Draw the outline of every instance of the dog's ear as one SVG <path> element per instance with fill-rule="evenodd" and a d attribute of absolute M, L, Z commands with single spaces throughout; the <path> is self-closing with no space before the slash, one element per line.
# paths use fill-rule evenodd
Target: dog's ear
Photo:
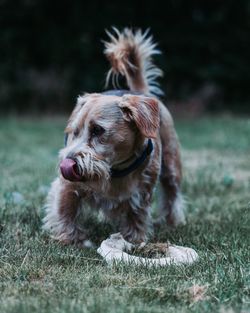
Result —
<path fill-rule="evenodd" d="M 157 99 L 149 97 L 141 96 L 134 96 L 126 95 L 122 97 L 122 100 L 119 105 L 123 113 L 124 119 L 128 121 L 134 121 L 136 125 L 143 135 L 148 138 L 156 138 L 157 132 L 157 128 L 158 130 L 160 122 L 159 105 Z"/>
<path fill-rule="evenodd" d="M 67 126 L 65 130 L 65 133 L 69 133 L 73 131 L 75 127 L 74 126 L 75 121 L 79 113 L 84 105 L 87 101 L 89 97 L 89 94 L 85 93 L 87 94 L 81 95 L 83 96 L 78 96 L 77 101 L 75 107 L 72 112 L 69 118 Z"/>

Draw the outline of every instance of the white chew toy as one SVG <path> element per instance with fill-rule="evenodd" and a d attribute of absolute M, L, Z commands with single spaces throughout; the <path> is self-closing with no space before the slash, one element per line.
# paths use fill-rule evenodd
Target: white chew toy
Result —
<path fill-rule="evenodd" d="M 167 256 L 159 258 L 149 258 L 134 256 L 127 253 L 135 246 L 124 239 L 120 233 L 115 234 L 111 234 L 109 238 L 103 241 L 97 251 L 105 260 L 109 265 L 116 261 L 121 261 L 125 263 L 133 265 L 154 266 L 163 266 L 170 265 L 191 264 L 198 260 L 198 255 L 195 250 L 185 247 L 173 245 L 169 245 L 166 252 Z"/>

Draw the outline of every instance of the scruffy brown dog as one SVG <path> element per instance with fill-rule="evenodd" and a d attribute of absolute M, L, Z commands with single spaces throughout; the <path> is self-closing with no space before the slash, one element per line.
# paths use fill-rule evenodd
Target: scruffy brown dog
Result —
<path fill-rule="evenodd" d="M 181 175 L 181 165 L 178 141 L 171 116 L 167 109 L 155 95 L 160 95 L 161 91 L 155 82 L 156 78 L 162 75 L 162 71 L 152 64 L 151 56 L 159 53 L 151 37 L 139 30 L 135 32 L 125 28 L 121 33 L 114 28 L 114 35 L 108 33 L 111 42 L 105 42 L 105 54 L 111 64 L 111 68 L 107 76 L 107 80 L 112 79 L 114 86 L 117 81 L 118 74 L 125 77 L 129 90 L 112 90 L 101 93 L 85 94 L 79 97 L 72 113 L 65 131 L 66 135 L 66 146 L 59 152 L 61 174 L 52 184 L 48 197 L 44 222 L 44 228 L 50 231 L 54 238 L 65 243 L 83 244 L 88 239 L 88 235 L 79 223 L 78 215 L 87 205 L 94 209 L 101 209 L 106 217 L 120 221 L 120 231 L 126 240 L 136 243 L 145 242 L 149 230 L 151 202 L 156 183 L 160 180 L 161 201 L 159 207 L 160 215 L 159 219 L 173 225 L 184 223 L 183 203 L 180 191 Z"/>

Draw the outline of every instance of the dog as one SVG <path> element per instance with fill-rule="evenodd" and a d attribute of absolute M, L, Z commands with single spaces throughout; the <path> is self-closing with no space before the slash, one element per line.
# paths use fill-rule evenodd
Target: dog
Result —
<path fill-rule="evenodd" d="M 52 237 L 66 244 L 84 245 L 88 239 L 88 235 L 80 223 L 79 214 L 89 207 L 93 209 L 100 209 L 106 217 L 112 221 L 119 221 L 119 230 L 127 241 L 138 244 L 146 241 L 152 225 L 151 212 L 151 206 L 153 194 L 158 180 L 160 187 L 159 214 L 158 221 L 174 226 L 185 223 L 184 208 L 181 191 L 181 185 L 182 173 L 179 142 L 176 133 L 171 115 L 158 96 L 163 94 L 156 81 L 158 77 L 162 76 L 162 71 L 153 64 L 152 56 L 160 53 L 151 36 L 139 30 L 134 31 L 126 27 L 121 33 L 115 28 L 112 33 L 107 32 L 110 41 L 104 42 L 105 46 L 104 52 L 111 65 L 106 81 L 112 80 L 115 89 L 98 93 L 87 93 L 78 97 L 76 105 L 70 117 L 65 130 L 65 147 L 59 151 L 60 168 L 59 175 L 52 184 L 48 195 L 44 223 L 44 228 L 50 232 Z M 123 77 L 127 85 L 127 90 L 115 88 L 119 77 Z"/>

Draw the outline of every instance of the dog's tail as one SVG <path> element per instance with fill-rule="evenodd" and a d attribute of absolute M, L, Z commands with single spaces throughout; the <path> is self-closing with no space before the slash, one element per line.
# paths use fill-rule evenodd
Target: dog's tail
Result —
<path fill-rule="evenodd" d="M 153 41 L 152 36 L 148 36 L 148 31 L 142 33 L 141 29 L 134 32 L 130 29 L 126 27 L 121 33 L 115 28 L 113 27 L 114 35 L 107 31 L 110 41 L 108 42 L 104 42 L 105 46 L 104 52 L 111 64 L 111 68 L 108 73 L 106 79 L 107 85 L 111 78 L 114 89 L 115 88 L 119 87 L 118 80 L 119 75 L 125 77 L 129 89 L 134 92 L 140 92 L 146 94 L 162 95 L 163 93 L 156 80 L 159 77 L 163 75 L 162 71 L 152 63 L 152 55 L 161 53 L 156 47 L 156 45 Z"/>

